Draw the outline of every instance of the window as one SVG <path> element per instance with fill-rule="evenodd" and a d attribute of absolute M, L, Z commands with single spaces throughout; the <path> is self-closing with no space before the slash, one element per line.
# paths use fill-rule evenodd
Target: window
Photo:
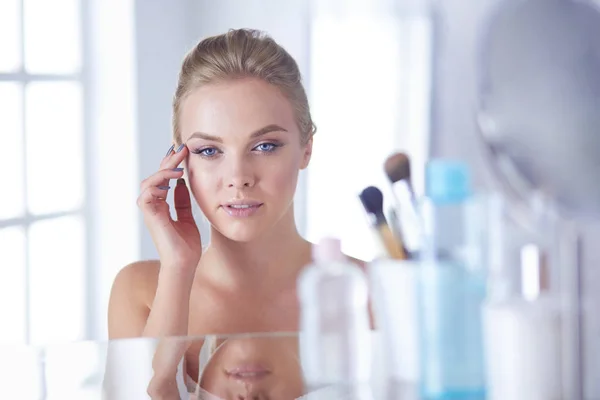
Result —
<path fill-rule="evenodd" d="M 344 253 L 368 261 L 376 254 L 375 241 L 358 195 L 367 186 L 377 186 L 383 192 L 386 212 L 391 204 L 385 202 L 392 195 L 383 168 L 386 158 L 397 150 L 409 153 L 416 192 L 422 191 L 423 167 L 427 156 L 429 124 L 429 94 L 431 71 L 431 21 L 424 10 L 383 10 L 387 2 L 348 2 L 346 6 L 316 8 L 312 17 L 310 82 L 311 108 L 318 130 L 315 138 L 314 151 L 308 175 L 307 194 L 307 238 L 313 241 L 329 234 L 341 239 Z M 352 9 L 360 4 L 364 9 Z"/>
<path fill-rule="evenodd" d="M 57 340 L 64 341 L 81 339 L 85 336 L 86 282 L 86 266 L 89 262 L 86 246 L 86 231 L 90 222 L 85 204 L 86 194 L 86 101 L 85 65 L 82 50 L 83 0 L 2 0 L 0 5 L 0 148 L 3 152 L 0 162 L 3 180 L 0 190 L 0 251 L 2 258 L 0 273 L 0 313 L 3 317 L 3 327 L 0 331 L 0 342 L 39 344 Z"/>

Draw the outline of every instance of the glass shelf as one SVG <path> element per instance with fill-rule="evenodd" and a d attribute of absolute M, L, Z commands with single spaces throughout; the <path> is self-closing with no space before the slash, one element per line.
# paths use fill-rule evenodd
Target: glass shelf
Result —
<path fill-rule="evenodd" d="M 177 337 L 161 339 L 143 338 L 103 341 L 85 341 L 44 346 L 0 346 L 0 392 L 3 398 L 26 400 L 56 400 L 75 399 L 82 400 L 193 399 L 224 400 L 246 398 L 257 394 L 269 399 L 336 400 L 414 399 L 414 388 L 394 382 L 386 377 L 382 366 L 379 333 L 373 331 L 373 380 L 363 385 L 329 386 L 306 392 L 299 354 L 299 334 L 285 332 L 258 334 L 224 335 L 211 335 L 196 337 Z"/>

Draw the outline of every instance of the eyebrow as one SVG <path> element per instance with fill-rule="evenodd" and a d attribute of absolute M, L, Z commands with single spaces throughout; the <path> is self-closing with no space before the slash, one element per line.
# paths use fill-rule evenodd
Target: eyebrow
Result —
<path fill-rule="evenodd" d="M 270 124 L 253 132 L 250 136 L 251 139 L 256 138 L 272 132 L 278 131 L 287 132 L 287 130 L 275 124 Z M 210 141 L 218 142 L 219 143 L 223 143 L 223 139 L 219 137 L 200 132 L 194 132 L 187 140 L 194 138 L 198 138 Z"/>

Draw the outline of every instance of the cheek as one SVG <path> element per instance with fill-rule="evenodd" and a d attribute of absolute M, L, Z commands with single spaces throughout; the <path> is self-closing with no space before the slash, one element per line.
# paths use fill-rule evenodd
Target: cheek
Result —
<path fill-rule="evenodd" d="M 287 193 L 295 190 L 299 169 L 299 160 L 295 157 L 290 157 L 288 158 L 282 158 L 274 162 L 266 164 L 261 177 L 264 186 L 268 187 L 269 192 L 279 195 L 283 192 Z"/>
<path fill-rule="evenodd" d="M 194 197 L 200 206 L 201 208 L 205 204 L 207 204 L 210 198 L 210 193 L 215 193 L 215 188 L 218 182 L 218 176 L 212 168 L 204 165 L 200 166 L 192 162 L 187 164 L 188 183 Z"/>

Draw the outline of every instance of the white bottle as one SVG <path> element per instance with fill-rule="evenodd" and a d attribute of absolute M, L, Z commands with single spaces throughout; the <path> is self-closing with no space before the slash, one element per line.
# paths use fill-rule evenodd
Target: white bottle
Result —
<path fill-rule="evenodd" d="M 371 334 L 368 307 L 368 283 L 365 274 L 358 265 L 349 261 L 341 252 L 339 240 L 328 238 L 321 241 L 318 246 L 313 247 L 314 264 L 306 266 L 298 278 L 298 295 L 300 302 L 300 355 L 306 387 L 311 391 L 328 386 L 357 386 L 368 385 L 371 371 Z"/>
<path fill-rule="evenodd" d="M 489 400 L 562 400 L 561 369 L 561 322 L 558 298 L 549 293 L 547 283 L 547 267 L 537 246 L 528 244 L 521 250 L 521 270 L 522 296 L 513 296 L 504 300 L 486 302 L 484 306 L 484 328 Z"/>

